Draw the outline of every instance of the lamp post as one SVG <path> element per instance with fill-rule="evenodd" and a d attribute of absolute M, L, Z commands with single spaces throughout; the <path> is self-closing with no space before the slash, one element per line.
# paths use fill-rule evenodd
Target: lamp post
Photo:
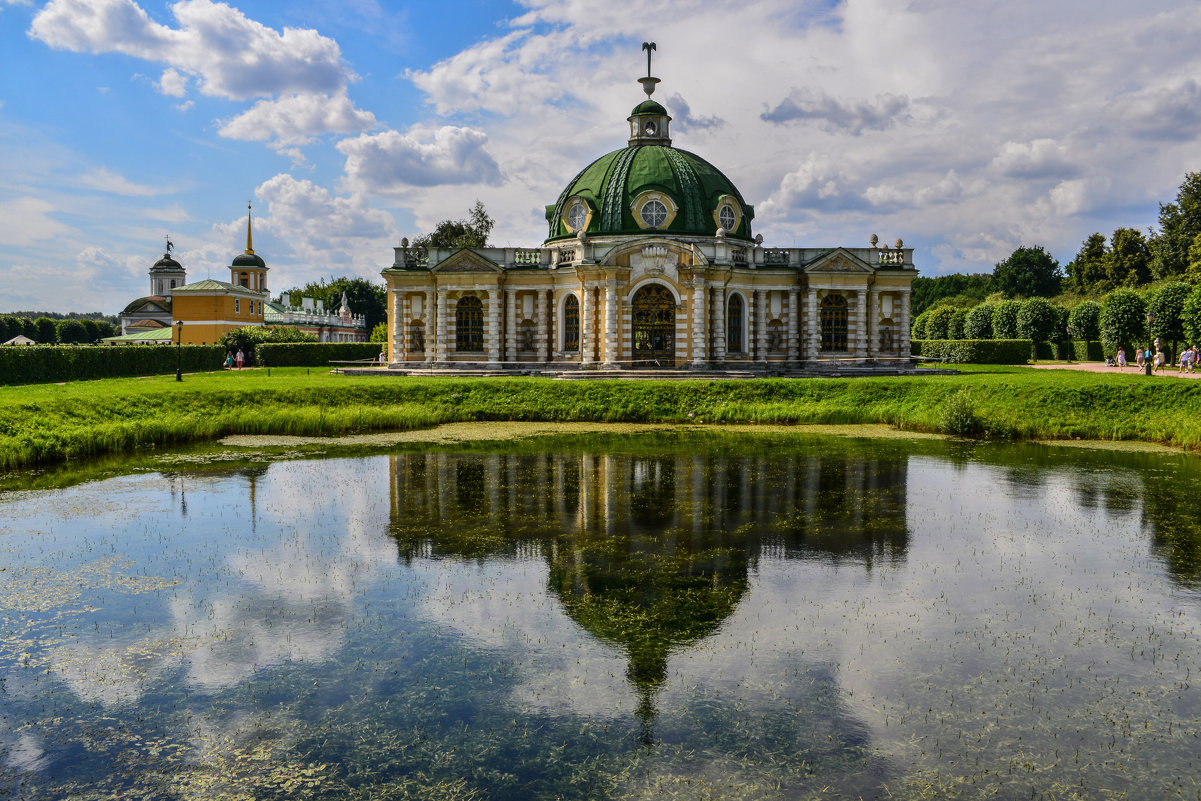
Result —
<path fill-rule="evenodd" d="M 182 329 L 185 322 L 181 320 L 177 320 L 175 324 L 177 332 L 177 361 L 176 382 L 182 382 L 182 365 L 181 356 L 182 334 Z"/>
<path fill-rule="evenodd" d="M 1147 357 L 1144 364 L 1145 375 L 1150 376 L 1153 374 L 1153 358 L 1152 349 L 1149 345 L 1147 352 Z M 1152 312 L 1150 312 L 1146 315 L 1148 330 L 1148 337 L 1152 337 L 1151 328 L 1156 315 Z"/>

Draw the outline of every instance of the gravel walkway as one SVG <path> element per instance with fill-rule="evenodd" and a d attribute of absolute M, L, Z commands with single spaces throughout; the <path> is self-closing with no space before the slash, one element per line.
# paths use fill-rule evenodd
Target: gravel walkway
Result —
<path fill-rule="evenodd" d="M 1049 369 L 1083 371 L 1099 373 L 1122 373 L 1146 378 L 1142 369 L 1135 364 L 1129 365 L 1123 370 L 1108 366 L 1103 363 L 1087 362 L 1088 363 L 1050 364 L 1041 364 L 1027 365 L 1039 369 Z M 1178 373 L 1177 368 L 1173 367 L 1166 367 L 1161 371 L 1152 375 L 1157 378 L 1168 377 L 1194 379 L 1201 379 L 1201 370 L 1192 372 Z"/>

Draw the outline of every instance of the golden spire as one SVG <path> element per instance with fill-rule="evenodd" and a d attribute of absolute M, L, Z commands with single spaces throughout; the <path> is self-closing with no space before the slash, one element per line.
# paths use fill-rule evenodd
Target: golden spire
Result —
<path fill-rule="evenodd" d="M 252 244 L 251 215 L 251 204 L 248 200 L 248 213 L 247 236 L 247 241 L 245 253 L 247 255 L 254 255 Z"/>

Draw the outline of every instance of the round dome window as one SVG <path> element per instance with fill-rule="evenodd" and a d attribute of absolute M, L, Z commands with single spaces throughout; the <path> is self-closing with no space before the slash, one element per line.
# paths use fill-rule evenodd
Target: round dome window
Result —
<path fill-rule="evenodd" d="M 640 216 L 644 224 L 651 228 L 657 228 L 664 224 L 668 216 L 668 211 L 665 205 L 659 200 L 653 199 L 643 204 L 640 210 Z"/>

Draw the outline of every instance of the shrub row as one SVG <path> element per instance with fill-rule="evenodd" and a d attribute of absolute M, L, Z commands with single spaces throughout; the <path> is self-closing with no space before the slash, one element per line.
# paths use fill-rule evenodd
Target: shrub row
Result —
<path fill-rule="evenodd" d="M 259 365 L 267 367 L 305 366 L 326 366 L 332 361 L 357 361 L 377 359 L 383 346 L 381 343 L 260 343 L 255 348 L 255 355 Z"/>
<path fill-rule="evenodd" d="M 911 344 L 911 354 L 929 359 L 944 359 L 951 362 L 960 363 L 989 364 L 1024 364 L 1029 361 L 1032 351 L 1032 340 L 1019 339 L 1017 340 L 914 340 Z"/>
<path fill-rule="evenodd" d="M 39 346 L 0 346 L 0 384 L 7 385 L 60 382 L 119 377 L 142 376 L 174 373 L 179 359 L 185 372 L 215 371 L 221 368 L 225 350 L 218 346 L 184 346 L 179 349 L 168 346 Z"/>

